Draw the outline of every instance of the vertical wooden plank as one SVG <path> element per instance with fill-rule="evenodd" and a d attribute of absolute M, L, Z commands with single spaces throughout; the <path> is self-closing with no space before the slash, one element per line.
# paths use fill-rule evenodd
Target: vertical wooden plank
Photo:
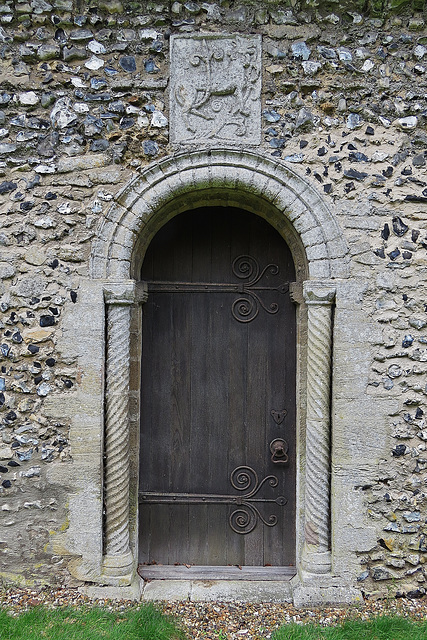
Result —
<path fill-rule="evenodd" d="M 171 434 L 170 430 L 172 405 L 171 398 L 172 372 L 170 355 L 171 349 L 172 325 L 172 312 L 168 295 L 156 292 L 153 296 L 153 307 L 155 311 L 153 319 L 157 338 L 153 344 L 153 352 L 151 374 L 153 379 L 152 390 L 154 401 L 152 437 L 151 463 L 153 471 L 151 485 L 151 490 L 163 492 L 171 491 L 170 463 L 168 456 L 164 454 L 169 450 Z M 152 531 L 151 538 L 151 560 L 160 563 L 168 563 L 170 538 L 169 534 L 170 514 L 170 508 L 164 505 L 153 505 L 151 512 Z"/>
<path fill-rule="evenodd" d="M 271 319 L 268 335 L 267 349 L 269 356 L 269 368 L 267 386 L 267 394 L 270 402 L 266 408 L 267 429 L 266 438 L 268 444 L 278 437 L 287 440 L 287 434 L 285 430 L 285 421 L 278 426 L 271 415 L 271 410 L 280 411 L 285 408 L 288 410 L 285 395 L 285 377 L 286 341 L 283 335 L 283 329 L 285 325 L 284 318 L 285 310 L 283 306 L 283 297 L 280 297 L 280 310 L 275 317 Z M 264 534 L 264 551 L 263 564 L 277 566 L 283 564 L 283 508 L 273 504 L 269 510 L 279 519 L 277 525 L 271 528 L 265 527 Z M 275 491 L 275 495 L 286 495 L 287 491 L 285 487 L 286 465 L 272 463 L 270 450 L 268 452 L 268 460 L 267 473 L 273 473 L 277 478 L 279 483 Z"/>
<path fill-rule="evenodd" d="M 246 492 L 240 492 L 231 486 L 230 477 L 235 468 L 249 464 L 246 454 L 246 449 L 248 418 L 247 409 L 248 371 L 247 367 L 248 325 L 237 321 L 232 314 L 232 303 L 241 295 L 233 293 L 227 297 L 228 316 L 230 325 L 229 378 L 229 424 L 228 445 L 229 449 L 228 480 L 228 487 L 232 494 L 239 496 Z M 230 251 L 228 267 L 227 282 L 235 283 L 240 282 L 233 272 L 233 263 L 237 257 L 248 254 L 248 233 L 246 215 L 239 211 L 231 210 L 228 214 L 230 233 Z M 245 565 L 245 535 L 234 532 L 227 522 L 227 564 L 238 565 Z M 228 511 L 230 515 L 236 508 L 231 506 Z"/>
<path fill-rule="evenodd" d="M 284 373 L 285 377 L 285 398 L 288 410 L 288 414 L 285 419 L 283 432 L 285 440 L 289 443 L 289 461 L 285 468 L 285 485 L 284 494 L 288 500 L 282 511 L 283 517 L 283 538 L 286 542 L 283 547 L 282 565 L 295 565 L 296 560 L 296 533 L 295 529 L 296 507 L 296 307 L 288 294 L 284 301 L 284 325 L 280 330 L 279 336 L 286 336 L 284 341 L 286 345 Z M 287 269 L 289 281 L 295 281 L 295 270 L 290 252 L 286 246 Z"/>
<path fill-rule="evenodd" d="M 153 383 L 152 390 L 155 401 L 155 410 L 152 435 L 153 444 L 152 449 L 152 460 L 154 481 L 150 490 L 164 492 L 170 491 L 171 482 L 169 461 L 164 452 L 168 450 L 171 434 L 171 418 L 172 404 L 171 399 L 172 371 L 170 355 L 172 336 L 172 310 L 170 297 L 164 293 L 152 293 L 153 307 L 156 312 L 153 322 L 153 330 L 156 338 L 153 345 L 154 353 Z M 171 519 L 171 506 L 159 504 L 151 506 L 151 561 L 168 565 L 171 545 L 170 529 Z M 164 227 L 160 232 L 161 247 L 153 254 L 153 280 L 163 280 L 170 278 L 173 239 L 168 228 Z"/>
<path fill-rule="evenodd" d="M 274 496 L 281 494 L 283 483 L 283 469 L 278 465 L 274 465 L 271 460 L 270 442 L 282 434 L 271 416 L 271 410 L 276 410 L 283 402 L 282 374 L 285 343 L 283 339 L 278 340 L 277 329 L 282 319 L 283 311 L 281 295 L 274 291 L 266 294 L 266 303 L 279 304 L 279 311 L 274 315 L 270 315 L 267 320 L 268 324 L 265 343 L 267 356 L 268 368 L 266 382 L 265 434 L 266 452 L 264 471 L 265 475 L 274 475 L 280 484 L 274 489 Z M 282 532 L 281 509 L 277 505 L 269 503 L 266 509 L 266 514 L 279 518 L 277 525 L 273 527 L 264 527 L 263 534 L 264 543 L 262 564 L 274 565 L 282 563 L 277 561 L 282 551 Z M 276 244 L 270 233 L 264 249 L 267 263 L 277 266 L 278 274 L 266 273 L 265 283 L 273 287 L 283 280 L 284 275 L 282 266 L 281 254 L 276 251 Z"/>
<path fill-rule="evenodd" d="M 262 309 L 258 307 L 258 315 L 248 323 L 247 366 L 247 424 L 246 454 L 248 463 L 256 472 L 259 483 L 263 480 L 265 473 L 266 441 L 265 434 L 266 377 L 268 359 L 265 341 L 269 318 L 265 314 Z M 262 231 L 263 221 L 251 215 L 246 224 L 248 229 L 247 252 L 256 262 L 261 273 L 267 260 L 264 247 L 265 235 Z M 263 524 L 258 520 L 255 529 L 245 537 L 245 565 L 262 565 L 263 553 Z M 256 497 L 264 497 L 266 489 L 264 488 Z M 259 507 L 261 512 L 265 511 L 265 507 L 262 503 Z M 259 280 L 256 285 L 263 284 Z M 264 292 L 259 292 L 260 298 Z"/>
<path fill-rule="evenodd" d="M 208 436 L 208 472 L 210 489 L 213 493 L 230 494 L 230 488 L 228 480 L 227 459 L 228 405 L 229 390 L 228 381 L 229 335 L 229 318 L 226 300 L 227 295 L 222 292 L 213 292 L 208 296 L 207 307 L 208 316 L 207 341 L 207 386 L 210 398 L 210 409 Z M 224 209 L 213 209 L 210 214 L 211 241 L 210 254 L 210 271 L 209 278 L 211 282 L 224 283 L 229 271 L 229 226 Z M 211 565 L 223 565 L 226 560 L 226 543 L 228 507 L 224 505 L 211 505 L 209 509 L 208 528 L 209 547 L 207 561 Z"/>
<path fill-rule="evenodd" d="M 294 522 L 295 506 L 295 385 L 295 308 L 288 294 L 276 296 L 280 307 L 278 312 L 272 319 L 268 335 L 269 372 L 268 387 L 271 400 L 267 418 L 270 422 L 269 437 L 270 442 L 276 438 L 284 438 L 289 446 L 289 461 L 285 464 L 270 464 L 270 468 L 279 480 L 279 484 L 276 490 L 277 495 L 283 495 L 289 500 L 285 507 L 274 506 L 274 512 L 278 519 L 278 524 L 274 527 L 264 529 L 264 564 L 278 565 L 291 564 L 295 557 L 295 526 Z M 289 251 L 279 235 L 274 232 L 271 236 L 269 254 L 280 269 L 276 282 L 292 281 L 294 277 L 293 265 Z M 288 413 L 282 424 L 276 424 L 271 415 L 271 409 L 278 411 L 286 409 Z"/>
<path fill-rule="evenodd" d="M 139 464 L 139 491 L 148 490 L 151 476 L 151 458 L 152 404 L 151 378 L 147 368 L 152 359 L 151 349 L 153 342 L 152 322 L 151 324 L 148 303 L 143 307 L 142 314 L 141 384 L 141 430 Z M 139 563 L 149 563 L 151 531 L 150 520 L 151 511 L 149 506 L 139 505 Z M 152 259 L 148 254 L 144 262 L 145 273 L 150 277 L 152 273 Z M 142 280 L 145 275 L 141 274 Z"/>
<path fill-rule="evenodd" d="M 146 343 L 143 354 L 142 383 L 142 413 L 143 433 L 141 439 L 141 490 L 167 491 L 169 484 L 169 467 L 158 453 L 164 449 L 168 434 L 158 429 L 158 424 L 168 424 L 170 420 L 170 404 L 168 390 L 170 383 L 170 368 L 165 357 L 169 347 L 170 321 L 170 311 L 165 305 L 165 300 L 161 301 L 162 293 L 151 298 L 144 310 L 144 333 L 149 335 L 153 335 L 153 327 L 156 327 L 156 333 L 162 336 L 162 340 L 154 339 Z M 167 536 L 167 514 L 163 514 L 161 508 L 153 505 L 150 509 L 151 528 L 149 557 L 148 561 L 161 561 L 158 557 L 161 544 L 168 542 L 165 537 L 162 542 L 158 531 Z M 142 521 L 141 532 L 146 531 Z"/>
<path fill-rule="evenodd" d="M 169 295 L 173 316 L 171 349 L 172 369 L 172 394 L 171 439 L 169 454 L 171 473 L 171 492 L 190 492 L 192 488 L 188 460 L 190 445 L 190 435 L 189 422 L 191 398 L 189 353 L 192 339 L 191 306 L 191 293 L 179 293 Z M 190 528 L 189 521 L 190 507 L 186 504 L 170 505 L 170 539 L 174 541 L 170 546 L 169 564 L 189 564 L 189 545 Z M 192 263 L 192 235 L 188 217 L 186 215 L 178 226 L 172 251 L 169 247 L 169 256 L 173 254 L 173 263 L 168 279 L 186 281 L 191 273 Z"/>
<path fill-rule="evenodd" d="M 209 355 L 206 351 L 208 324 L 208 318 L 206 294 L 192 293 L 191 298 L 192 328 L 193 327 L 190 359 L 191 363 L 190 382 L 191 386 L 190 447 L 189 457 L 190 461 L 190 473 L 193 493 L 213 493 L 208 483 L 207 469 L 209 452 L 207 448 L 207 439 L 210 415 L 209 394 L 207 387 L 207 376 Z M 208 281 L 210 273 L 209 257 L 211 240 L 209 222 L 200 210 L 193 213 L 192 224 L 192 265 L 191 282 L 198 282 Z M 190 507 L 190 518 L 191 562 L 197 564 L 208 564 L 208 505 L 195 505 Z"/>
<path fill-rule="evenodd" d="M 151 462 L 151 450 L 152 414 L 153 410 L 152 403 L 152 391 L 151 387 L 152 379 L 148 372 L 147 368 L 150 364 L 152 360 L 151 348 L 153 343 L 152 325 L 149 321 L 149 311 L 147 305 L 143 310 L 142 335 L 143 342 L 142 353 L 141 386 L 141 429 L 139 467 L 139 491 L 148 490 L 150 485 L 150 478 L 152 473 Z M 150 556 L 150 547 L 151 531 L 150 518 L 151 512 L 149 506 L 140 505 L 139 512 L 139 562 L 148 564 Z"/>

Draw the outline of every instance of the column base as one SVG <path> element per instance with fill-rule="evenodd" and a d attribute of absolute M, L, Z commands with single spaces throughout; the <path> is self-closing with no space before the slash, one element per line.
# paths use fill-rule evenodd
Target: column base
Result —
<path fill-rule="evenodd" d="M 301 561 L 301 567 L 304 574 L 307 574 L 307 580 L 311 574 L 315 577 L 321 575 L 330 575 L 332 570 L 331 553 L 330 551 L 325 551 L 321 552 L 311 549 L 309 545 L 305 545 L 303 551 Z"/>
<path fill-rule="evenodd" d="M 294 607 L 337 605 L 363 603 L 362 592 L 340 577 L 332 575 L 331 551 L 320 552 L 309 545 L 305 544 L 302 555 L 299 574 L 296 578 L 293 587 L 293 593 Z"/>
<path fill-rule="evenodd" d="M 100 580 L 100 584 L 122 587 L 131 585 L 135 575 L 135 570 L 132 553 L 130 551 L 119 555 L 104 555 L 102 563 L 102 572 Z"/>
<path fill-rule="evenodd" d="M 140 601 L 143 585 L 143 581 L 136 574 L 129 585 L 125 586 L 104 585 L 90 584 L 84 585 L 79 588 L 79 592 L 93 599 L 129 600 Z"/>

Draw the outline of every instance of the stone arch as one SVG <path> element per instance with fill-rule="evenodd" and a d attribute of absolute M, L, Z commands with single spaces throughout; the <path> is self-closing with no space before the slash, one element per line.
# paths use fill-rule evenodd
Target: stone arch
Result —
<path fill-rule="evenodd" d="M 280 231 L 285 225 L 302 245 L 308 265 L 308 278 L 313 279 L 344 278 L 348 276 L 347 245 L 335 217 L 315 189 L 286 164 L 249 151 L 230 149 L 213 149 L 174 155 L 149 166 L 141 174 L 134 177 L 116 197 L 115 202 L 103 220 L 92 248 L 90 271 L 91 277 L 117 281 L 136 276 L 134 252 L 136 246 L 142 254 L 157 230 L 169 219 L 183 210 L 210 204 L 225 204 L 231 206 L 243 206 L 267 218 Z"/>
<path fill-rule="evenodd" d="M 105 403 L 104 428 L 104 494 L 105 516 L 103 527 L 104 543 L 100 582 L 120 586 L 131 584 L 136 568 L 136 558 L 132 548 L 130 532 L 130 424 L 129 399 L 132 395 L 129 372 L 132 356 L 131 321 L 133 304 L 147 300 L 145 284 L 139 281 L 139 270 L 146 248 L 155 234 L 169 219 L 186 210 L 210 205 L 234 206 L 252 211 L 265 218 L 284 236 L 293 254 L 297 271 L 297 281 L 304 286 L 294 291 L 295 300 L 302 307 L 306 325 L 301 361 L 307 383 L 300 384 L 301 406 L 307 408 L 300 415 L 306 435 L 304 477 L 301 482 L 300 501 L 304 515 L 304 532 L 299 536 L 303 544 L 297 571 L 307 576 L 330 575 L 332 564 L 330 545 L 330 399 L 331 369 L 333 333 L 332 310 L 336 292 L 335 280 L 348 278 L 349 262 L 347 244 L 334 215 L 314 188 L 286 164 L 249 151 L 230 149 L 215 149 L 176 154 L 151 165 L 130 181 L 120 193 L 101 224 L 93 244 L 90 265 L 90 279 L 102 287 L 106 310 Z"/>

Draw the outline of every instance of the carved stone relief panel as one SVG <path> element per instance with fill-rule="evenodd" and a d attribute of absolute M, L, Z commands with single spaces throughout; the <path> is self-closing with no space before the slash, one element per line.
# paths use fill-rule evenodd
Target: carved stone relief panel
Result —
<path fill-rule="evenodd" d="M 179 143 L 206 142 L 220 142 L 247 145 L 261 144 L 261 35 L 233 35 L 204 34 L 192 36 L 172 36 L 171 41 L 170 130 L 171 142 Z"/>

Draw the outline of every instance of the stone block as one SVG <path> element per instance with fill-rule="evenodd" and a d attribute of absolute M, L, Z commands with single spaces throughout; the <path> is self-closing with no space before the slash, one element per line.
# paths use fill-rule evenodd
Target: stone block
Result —
<path fill-rule="evenodd" d="M 182 601 L 190 599 L 191 591 L 191 581 L 187 580 L 155 580 L 150 582 L 144 583 L 142 594 L 142 599 L 145 601 Z"/>
<path fill-rule="evenodd" d="M 306 247 L 306 256 L 309 261 L 312 260 L 327 258 L 328 257 L 327 253 L 327 249 L 325 244 L 315 244 Z"/>
<path fill-rule="evenodd" d="M 269 580 L 263 581 L 205 580 L 193 580 L 190 596 L 190 600 L 195 602 L 200 601 L 230 601 L 259 603 L 264 602 L 273 602 L 277 603 L 292 602 L 292 591 L 290 582 Z"/>
<path fill-rule="evenodd" d="M 118 600 L 128 600 L 139 601 L 141 598 L 141 593 L 143 589 L 142 581 L 138 578 L 135 578 L 131 585 L 118 587 L 112 586 L 89 584 L 79 587 L 79 592 L 87 596 L 92 599 L 107 600 L 107 599 Z"/>
<path fill-rule="evenodd" d="M 58 160 L 57 169 L 58 173 L 65 173 L 79 171 L 88 169 L 92 169 L 95 167 L 103 167 L 111 163 L 107 154 L 88 154 L 84 156 L 68 157 L 63 157 Z"/>
<path fill-rule="evenodd" d="M 310 262 L 309 267 L 309 271 L 310 277 L 314 279 L 319 278 L 330 278 L 330 270 L 328 261 L 325 259 L 320 259 L 318 260 L 314 260 Z"/>
<path fill-rule="evenodd" d="M 311 607 L 333 605 L 363 604 L 363 597 L 360 591 L 350 585 L 344 586 L 302 586 L 295 589 L 293 594 L 294 606 L 299 607 Z"/>
<path fill-rule="evenodd" d="M 260 143 L 261 131 L 261 38 L 257 35 L 243 35 L 227 36 L 212 33 L 185 37 L 176 35 L 171 37 L 171 70 L 170 115 L 171 142 L 222 144 L 252 145 Z"/>
<path fill-rule="evenodd" d="M 342 343 L 337 341 L 337 345 L 334 350 L 333 361 L 333 367 L 334 375 L 333 379 L 334 397 L 352 399 L 364 397 L 368 383 L 370 368 L 370 360 L 366 353 L 366 345 L 361 343 L 351 343 L 353 342 Z"/>
<path fill-rule="evenodd" d="M 356 398 L 338 397 L 333 400 L 334 459 L 348 466 L 350 461 L 355 466 L 377 465 L 379 459 L 389 456 L 391 447 L 387 433 L 387 419 L 385 418 L 386 402 L 366 396 Z"/>
<path fill-rule="evenodd" d="M 342 551 L 340 555 L 343 562 L 348 562 L 348 552 L 353 551 L 357 553 L 367 553 L 372 551 L 378 544 L 378 531 L 373 527 L 368 526 L 364 527 L 342 526 L 343 514 L 337 512 L 335 524 L 339 527 L 339 531 L 334 536 L 336 543 Z M 361 512 L 361 505 L 357 504 L 359 515 Z M 354 514 L 355 518 L 357 518 L 357 514 Z"/>
<path fill-rule="evenodd" d="M 347 279 L 350 275 L 350 266 L 349 257 L 343 259 L 339 258 L 340 259 L 334 259 L 330 260 L 330 277 L 335 278 Z"/>
<path fill-rule="evenodd" d="M 296 210 L 300 210 L 298 214 L 292 221 L 293 226 L 301 238 L 304 234 L 310 231 L 314 231 L 315 237 L 313 244 L 318 244 L 324 240 L 321 230 L 317 224 L 312 212 L 305 208 L 304 204 L 298 200 L 292 205 L 292 215 L 296 215 Z"/>
<path fill-rule="evenodd" d="M 366 312 L 362 309 L 360 304 L 356 306 L 353 302 L 353 308 L 341 308 L 338 304 L 335 313 L 336 324 L 334 328 L 334 339 L 337 347 L 345 349 L 350 357 L 352 357 L 351 349 L 351 345 L 355 344 L 359 350 L 363 350 L 365 358 L 371 361 L 369 349 L 372 345 L 378 344 L 381 339 L 382 330 L 378 323 L 375 323 L 367 317 Z"/>
<path fill-rule="evenodd" d="M 324 242 L 324 239 L 321 230 L 318 228 L 314 228 L 301 233 L 300 234 L 301 239 L 305 247 L 308 248 L 314 245 L 318 245 Z M 321 257 L 326 257 L 325 255 Z M 326 254 L 326 249 L 325 252 Z"/>

